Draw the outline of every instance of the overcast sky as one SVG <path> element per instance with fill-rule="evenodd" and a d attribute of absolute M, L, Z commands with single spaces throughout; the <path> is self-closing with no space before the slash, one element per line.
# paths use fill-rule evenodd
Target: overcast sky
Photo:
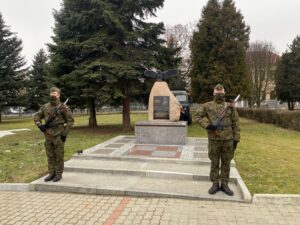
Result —
<path fill-rule="evenodd" d="M 235 0 L 237 8 L 240 9 L 244 17 L 246 24 L 250 26 L 251 30 L 250 41 L 271 41 L 279 54 L 286 51 L 288 46 L 297 35 L 300 35 L 300 0 Z M 53 13 L 53 9 L 59 9 L 62 0 L 0 0 L 0 11 L 6 23 L 10 27 L 12 31 L 17 33 L 18 37 L 22 39 L 23 43 L 23 55 L 25 55 L 29 65 L 33 57 L 40 48 L 46 48 L 45 43 L 51 42 L 52 29 L 54 25 Z M 165 0 L 165 4 L 164 8 L 157 12 L 157 17 L 154 21 L 164 22 L 166 25 L 185 24 L 199 20 L 201 15 L 201 10 L 208 0 Z"/>

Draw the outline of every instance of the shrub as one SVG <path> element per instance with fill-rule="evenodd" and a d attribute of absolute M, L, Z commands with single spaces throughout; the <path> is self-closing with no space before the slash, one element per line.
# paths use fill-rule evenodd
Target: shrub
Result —
<path fill-rule="evenodd" d="M 261 109 L 239 108 L 237 108 L 239 115 L 246 118 L 258 121 L 258 122 L 274 124 L 281 127 L 295 130 L 300 131 L 300 111 L 289 111 L 283 110 Z"/>

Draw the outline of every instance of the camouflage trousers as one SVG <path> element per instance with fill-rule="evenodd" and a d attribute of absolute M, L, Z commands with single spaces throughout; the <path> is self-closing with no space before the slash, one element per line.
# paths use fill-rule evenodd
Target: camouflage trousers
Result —
<path fill-rule="evenodd" d="M 61 137 L 60 135 L 55 136 L 45 135 L 45 147 L 47 156 L 48 164 L 48 170 L 49 174 L 57 174 L 62 175 L 64 167 L 64 142 L 62 142 Z"/>
<path fill-rule="evenodd" d="M 222 183 L 228 183 L 229 181 L 230 169 L 230 163 L 233 158 L 234 155 L 233 140 L 217 140 L 219 141 L 213 140 L 209 140 L 208 149 L 208 155 L 211 161 L 210 176 L 211 181 L 213 182 L 220 181 L 220 179 Z"/>

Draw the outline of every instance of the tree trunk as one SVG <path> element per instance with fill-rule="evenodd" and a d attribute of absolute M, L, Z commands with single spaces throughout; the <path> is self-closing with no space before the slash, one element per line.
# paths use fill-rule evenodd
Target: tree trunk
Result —
<path fill-rule="evenodd" d="M 293 99 L 291 102 L 292 103 L 291 108 L 291 110 L 294 110 L 295 103 Z"/>
<path fill-rule="evenodd" d="M 89 103 L 89 109 L 90 113 L 89 122 L 89 127 L 97 127 L 96 113 L 95 100 L 94 98 L 90 98 Z"/>
<path fill-rule="evenodd" d="M 248 100 L 248 106 L 249 108 L 253 108 L 254 106 L 255 101 L 254 97 L 249 97 Z"/>
<path fill-rule="evenodd" d="M 128 91 L 126 84 L 123 89 L 123 93 L 124 97 L 123 102 L 123 110 L 122 114 L 123 118 L 123 131 L 130 131 L 131 127 L 130 126 L 130 103 Z"/>
<path fill-rule="evenodd" d="M 294 109 L 294 101 L 292 100 L 288 100 L 288 109 L 291 111 L 295 110 Z"/>
<path fill-rule="evenodd" d="M 18 107 L 18 116 L 20 120 L 21 117 L 21 107 Z"/>

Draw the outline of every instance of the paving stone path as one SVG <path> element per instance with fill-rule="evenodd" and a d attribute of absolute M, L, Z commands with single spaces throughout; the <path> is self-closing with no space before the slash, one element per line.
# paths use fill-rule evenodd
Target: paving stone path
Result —
<path fill-rule="evenodd" d="M 125 197 L 57 193 L 25 192 L 0 192 L 0 224 L 3 225 L 34 225 L 38 224 L 77 225 L 83 224 L 88 225 L 97 224 L 110 225 L 114 224 L 143 225 L 183 225 L 187 224 L 192 225 L 200 224 L 231 225 L 241 224 L 246 225 L 253 225 L 257 224 L 268 225 L 286 224 L 300 225 L 300 204 L 282 204 L 278 202 L 274 204 L 261 201 L 253 204 L 221 201 L 206 201 L 186 200 L 162 198 L 147 198 Z"/>
<path fill-rule="evenodd" d="M 25 131 L 30 131 L 30 129 L 24 128 L 25 129 L 20 129 L 6 130 L 0 130 L 0 138 L 1 138 L 8 135 L 13 135 L 16 133 L 14 132 Z"/>

